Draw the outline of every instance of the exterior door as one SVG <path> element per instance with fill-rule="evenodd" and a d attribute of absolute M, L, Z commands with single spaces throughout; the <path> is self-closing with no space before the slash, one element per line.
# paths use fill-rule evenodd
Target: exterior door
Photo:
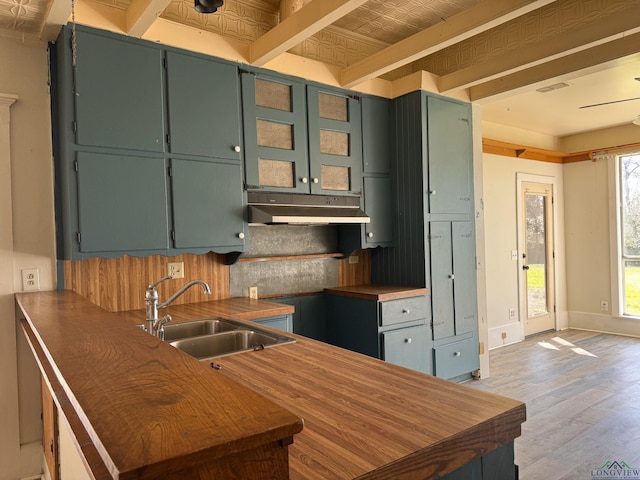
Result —
<path fill-rule="evenodd" d="M 522 199 L 521 204 L 522 208 L 521 265 L 523 292 L 522 302 L 524 307 L 524 336 L 555 329 L 554 261 L 553 220 L 553 185 L 543 183 L 523 182 L 521 186 Z"/>

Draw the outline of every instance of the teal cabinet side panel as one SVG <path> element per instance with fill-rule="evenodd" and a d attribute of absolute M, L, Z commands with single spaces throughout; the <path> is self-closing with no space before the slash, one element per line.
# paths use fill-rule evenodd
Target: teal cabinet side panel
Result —
<path fill-rule="evenodd" d="M 515 465 L 514 452 L 514 443 L 510 442 L 488 453 L 481 458 L 482 464 L 483 480 L 518 480 L 517 469 Z"/>
<path fill-rule="evenodd" d="M 361 164 L 362 156 L 362 138 L 361 109 L 359 100 L 344 92 L 339 92 L 314 86 L 307 86 L 308 132 L 311 194 L 331 194 L 335 195 L 360 194 L 362 187 L 361 176 L 362 168 Z M 319 95 L 332 95 L 345 99 L 347 104 L 347 120 L 343 121 L 325 118 L 321 118 L 319 99 Z M 348 135 L 348 150 L 345 155 L 323 153 L 321 145 L 321 131 L 334 132 Z M 349 186 L 346 190 L 328 188 L 323 179 L 323 167 L 343 167 L 348 169 Z"/>
<path fill-rule="evenodd" d="M 430 222 L 429 227 L 430 231 L 429 238 L 431 254 L 431 289 L 433 324 L 434 340 L 455 335 L 454 323 L 453 278 L 451 231 L 451 222 Z"/>
<path fill-rule="evenodd" d="M 240 164 L 219 162 L 172 159 L 171 166 L 172 197 L 175 235 L 174 244 L 175 248 L 215 247 L 237 247 L 241 252 L 244 248 L 244 234 L 246 230 L 242 185 L 242 173 Z"/>
<path fill-rule="evenodd" d="M 277 192 L 309 193 L 309 174 L 307 132 L 307 117 L 305 89 L 304 85 L 300 82 L 282 77 L 275 77 L 260 75 L 249 72 L 243 72 L 241 76 L 242 82 L 242 103 L 245 147 L 245 172 L 247 189 L 260 189 Z M 289 111 L 257 105 L 256 98 L 256 83 L 258 79 L 283 85 L 290 88 L 290 99 L 291 107 Z M 277 148 L 259 144 L 257 122 L 266 121 L 279 126 L 283 125 L 291 128 L 293 141 L 292 149 Z M 260 179 L 260 160 L 270 160 L 290 163 L 293 174 L 291 186 L 282 186 L 266 185 L 264 179 Z"/>
<path fill-rule="evenodd" d="M 170 152 L 175 153 L 240 160 L 240 152 L 234 149 L 241 146 L 240 101 L 238 72 L 235 66 L 183 54 L 167 52 L 167 86 Z"/>
<path fill-rule="evenodd" d="M 433 370 L 432 363 L 432 347 L 431 330 L 428 325 L 421 325 L 382 332 L 383 340 L 383 357 L 385 361 L 428 374 L 432 374 Z"/>
<path fill-rule="evenodd" d="M 165 161 L 161 158 L 151 158 L 81 152 L 77 153 L 78 204 L 79 231 L 81 235 L 80 252 L 105 252 L 165 249 L 169 247 L 168 234 L 167 190 Z"/>
<path fill-rule="evenodd" d="M 455 326 L 455 334 L 459 335 L 468 332 L 474 332 L 478 331 L 477 306 L 477 295 L 475 241 L 473 224 L 469 222 L 452 222 L 453 271 L 455 275 L 454 282 Z"/>
<path fill-rule="evenodd" d="M 487 477 L 483 477 L 481 458 L 477 458 L 450 473 L 442 477 L 437 475 L 435 476 L 435 480 L 494 480 L 492 476 Z"/>
<path fill-rule="evenodd" d="M 374 246 L 387 244 L 391 244 L 393 240 L 393 229 L 394 207 L 391 188 L 391 181 L 389 177 L 363 177 L 363 185 L 364 209 L 370 218 L 370 223 L 364 225 L 364 241 L 366 246 Z"/>
<path fill-rule="evenodd" d="M 380 344 L 377 313 L 377 302 L 354 298 L 350 298 L 327 294 L 325 299 L 327 328 L 327 341 L 331 344 L 380 359 Z"/>
<path fill-rule="evenodd" d="M 391 127 L 391 100 L 385 98 L 364 96 L 362 99 L 362 148 L 363 152 L 362 161 L 364 173 L 377 173 L 384 174 L 389 173 L 390 169 L 391 151 L 391 141 L 393 134 Z"/>
<path fill-rule="evenodd" d="M 436 97 L 427 97 L 428 123 L 428 166 L 429 214 L 470 214 L 473 208 L 472 195 L 472 162 L 470 106 Z"/>
<path fill-rule="evenodd" d="M 162 50 L 78 30 L 77 35 L 77 66 L 74 71 L 76 92 L 75 97 L 77 130 L 76 141 L 81 145 L 161 152 L 165 150 L 165 143 Z"/>
<path fill-rule="evenodd" d="M 278 316 L 259 319 L 256 319 L 255 322 L 264 325 L 291 333 L 293 331 L 292 322 L 292 315 L 284 315 L 282 316 Z"/>

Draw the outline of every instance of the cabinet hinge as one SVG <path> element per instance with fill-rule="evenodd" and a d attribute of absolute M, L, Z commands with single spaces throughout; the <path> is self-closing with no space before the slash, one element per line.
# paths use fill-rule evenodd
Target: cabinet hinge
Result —
<path fill-rule="evenodd" d="M 50 445 L 50 450 L 53 455 L 54 452 L 54 442 L 52 439 Z"/>
<path fill-rule="evenodd" d="M 172 168 L 170 165 L 168 168 L 168 176 L 171 177 L 172 177 Z"/>
<path fill-rule="evenodd" d="M 170 136 L 170 134 L 166 134 L 166 141 L 167 145 L 170 145 L 171 141 Z"/>
<path fill-rule="evenodd" d="M 79 161 L 75 160 L 73 165 L 74 167 L 74 171 L 77 172 L 79 171 L 79 167 L 78 162 Z"/>
<path fill-rule="evenodd" d="M 255 76 L 257 76 L 257 73 L 255 72 L 249 71 L 242 69 L 238 69 L 239 74 L 247 74 Z"/>
<path fill-rule="evenodd" d="M 175 230 L 172 230 L 170 234 L 170 237 L 172 241 L 175 241 Z"/>
<path fill-rule="evenodd" d="M 81 234 L 80 232 L 76 232 L 76 239 L 78 244 L 80 245 L 81 243 Z"/>
<path fill-rule="evenodd" d="M 72 123 L 72 130 L 74 134 L 77 134 L 77 123 L 78 122 L 74 121 Z"/>
<path fill-rule="evenodd" d="M 360 100 L 361 97 L 357 95 L 348 95 L 348 97 L 357 101 L 361 101 Z"/>
<path fill-rule="evenodd" d="M 163 59 L 163 66 L 166 70 L 168 68 L 168 64 L 167 59 L 165 56 Z"/>

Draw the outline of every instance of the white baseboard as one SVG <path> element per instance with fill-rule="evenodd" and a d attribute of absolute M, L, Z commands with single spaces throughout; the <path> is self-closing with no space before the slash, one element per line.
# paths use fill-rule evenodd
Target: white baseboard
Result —
<path fill-rule="evenodd" d="M 513 323 L 491 328 L 488 329 L 488 346 L 489 350 L 497 348 L 522 341 L 524 338 L 521 322 L 515 322 Z M 503 338 L 503 333 L 506 334 L 506 338 Z"/>
<path fill-rule="evenodd" d="M 616 317 L 606 314 L 598 314 L 587 312 L 568 311 L 568 327 L 576 329 L 612 334 L 636 337 L 640 337 L 640 319 L 624 317 Z"/>
<path fill-rule="evenodd" d="M 42 475 L 42 467 L 44 460 L 42 441 L 38 439 L 38 441 L 28 443 L 20 445 L 21 480 L 32 480 L 41 479 Z"/>

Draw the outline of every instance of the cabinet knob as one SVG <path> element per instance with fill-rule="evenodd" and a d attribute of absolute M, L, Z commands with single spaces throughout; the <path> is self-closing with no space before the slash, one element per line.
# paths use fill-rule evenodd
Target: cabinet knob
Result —
<path fill-rule="evenodd" d="M 302 177 L 301 179 L 302 183 L 306 184 L 307 182 L 308 184 L 308 178 L 306 177 Z"/>
<path fill-rule="evenodd" d="M 435 189 L 433 189 L 429 191 L 430 196 L 431 195 L 435 195 L 437 194 L 437 190 Z"/>
<path fill-rule="evenodd" d="M 459 351 L 455 351 L 453 355 L 456 357 L 460 357 L 461 356 L 461 352 Z"/>
<path fill-rule="evenodd" d="M 408 309 L 403 309 L 402 312 L 404 314 L 409 314 L 410 312 L 410 310 Z"/>
<path fill-rule="evenodd" d="M 312 180 L 314 184 L 315 184 L 319 183 L 319 179 L 316 177 L 315 176 Z"/>
<path fill-rule="evenodd" d="M 448 277 L 448 278 L 453 279 L 455 278 L 455 275 L 454 274 L 450 274 Z"/>
<path fill-rule="evenodd" d="M 245 237 L 245 233 L 243 232 L 239 232 L 241 233 L 237 233 L 239 234 L 237 235 L 239 239 L 244 239 Z"/>
<path fill-rule="evenodd" d="M 367 236 L 370 238 L 373 238 L 374 237 L 374 233 L 372 232 L 368 232 Z"/>
<path fill-rule="evenodd" d="M 405 339 L 405 343 L 409 343 L 408 344 L 412 343 L 412 339 L 413 338 L 409 337 Z"/>
<path fill-rule="evenodd" d="M 237 145 L 235 146 L 234 146 L 233 150 L 238 153 L 241 151 L 241 147 Z"/>

